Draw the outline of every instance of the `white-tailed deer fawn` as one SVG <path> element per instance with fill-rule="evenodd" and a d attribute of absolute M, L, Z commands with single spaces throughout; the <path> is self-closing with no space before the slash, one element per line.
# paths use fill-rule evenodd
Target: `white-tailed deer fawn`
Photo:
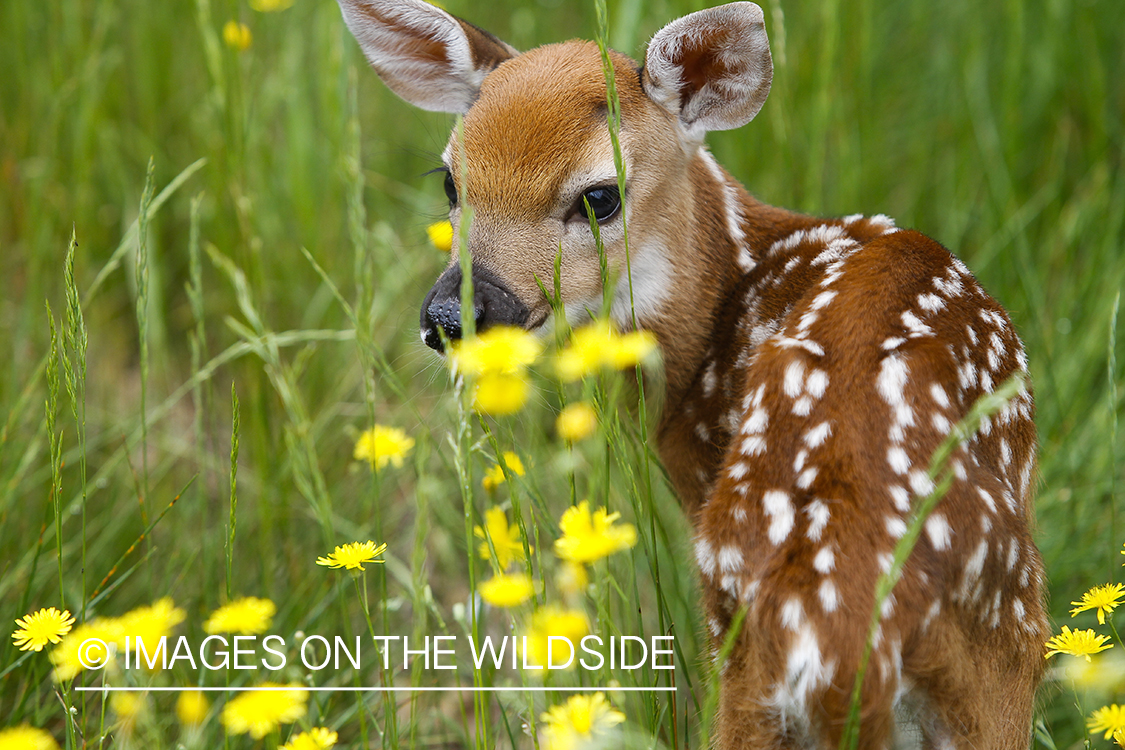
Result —
<path fill-rule="evenodd" d="M 443 156 L 452 222 L 458 228 L 466 203 L 474 212 L 469 233 L 477 325 L 514 324 L 533 330 L 549 322 L 551 309 L 536 282 L 553 278 L 553 263 L 561 248 L 561 291 L 570 318 L 601 307 L 599 261 L 583 197 L 596 216 L 611 268 L 625 263 L 621 206 L 627 211 L 636 324 L 657 334 L 666 366 L 666 403 L 658 429 L 659 451 L 695 529 L 707 621 L 718 644 L 740 606 L 748 611 L 723 675 L 715 744 L 724 748 L 837 747 L 874 604 L 875 581 L 888 566 L 913 502 L 932 488 L 926 472 L 933 451 L 978 397 L 1026 366 L 1023 348 L 1005 311 L 983 291 L 964 265 L 939 244 L 884 217 L 812 218 L 761 204 L 718 165 L 702 142 L 707 131 L 742 127 L 761 109 L 772 80 L 771 57 L 760 8 L 744 1 L 694 13 L 669 24 L 650 41 L 643 66 L 612 53 L 622 118 L 621 145 L 627 166 L 627 202 L 620 199 L 606 119 L 606 89 L 598 46 L 577 40 L 520 53 L 491 35 L 420 0 L 340 0 L 344 17 L 377 73 L 394 92 L 421 108 L 465 115 L 462 134 L 454 133 Z M 1031 394 L 1024 392 L 953 455 L 954 483 L 929 520 L 892 596 L 886 601 L 862 695 L 860 747 L 882 748 L 895 740 L 896 715 L 911 714 L 926 748 L 1014 749 L 1028 745 L 1034 690 L 1041 674 L 1047 627 L 1041 603 L 1044 570 L 1029 530 L 1037 458 Z M 460 336 L 460 268 L 454 260 L 422 305 L 422 340 L 440 350 L 439 326 L 452 338 Z M 633 327 L 628 283 L 621 273 L 611 314 L 621 328 Z"/>

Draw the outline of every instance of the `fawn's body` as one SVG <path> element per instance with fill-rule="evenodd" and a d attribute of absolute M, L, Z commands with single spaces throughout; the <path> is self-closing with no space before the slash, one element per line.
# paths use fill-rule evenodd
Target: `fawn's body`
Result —
<path fill-rule="evenodd" d="M 943 247 L 916 232 L 896 229 L 886 217 L 819 220 L 760 204 L 718 166 L 701 142 L 707 130 L 738 127 L 757 114 L 773 74 L 760 9 L 737 3 L 681 18 L 653 37 L 643 70 L 623 55 L 612 55 L 622 113 L 633 306 L 624 273 L 615 291 L 614 320 L 654 331 L 663 347 L 667 386 L 658 447 L 695 530 L 707 621 L 717 645 L 741 605 L 748 613 L 724 672 L 715 743 L 724 748 L 836 747 L 844 723 L 880 573 L 887 568 L 913 501 L 931 489 L 926 472 L 932 452 L 976 399 L 1026 365 L 1022 347 L 1005 312 Z M 443 158 L 455 227 L 466 203 L 475 209 L 469 235 L 479 324 L 548 325 L 551 311 L 535 280 L 549 280 L 561 248 L 563 297 L 575 321 L 601 304 L 600 274 L 582 196 L 598 218 L 610 263 L 618 270 L 624 265 L 623 230 L 605 114 L 605 86 L 598 49 L 588 42 L 566 42 L 521 54 L 477 28 L 415 0 L 340 0 L 345 17 L 377 71 L 396 92 L 421 107 L 465 114 L 463 141 L 454 134 Z M 892 741 L 895 708 L 913 713 L 926 748 L 1025 748 L 1047 630 L 1041 603 L 1042 566 L 1029 532 L 1036 459 L 1031 396 L 1025 392 L 953 456 L 956 480 L 929 520 L 884 613 L 863 692 L 860 747 L 879 748 Z M 438 327 L 460 335 L 460 269 L 453 263 L 423 305 L 422 338 L 439 349 Z"/>

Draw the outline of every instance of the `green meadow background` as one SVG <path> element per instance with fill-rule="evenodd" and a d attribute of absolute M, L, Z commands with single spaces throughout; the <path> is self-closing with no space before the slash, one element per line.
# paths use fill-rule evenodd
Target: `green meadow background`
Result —
<path fill-rule="evenodd" d="M 688 528 L 655 463 L 646 468 L 640 428 L 628 410 L 597 439 L 567 450 L 552 431 L 560 399 L 583 395 L 540 378 L 531 407 L 513 419 L 461 421 L 446 369 L 418 340 L 419 303 L 448 258 L 428 243 L 424 228 L 445 215 L 441 177 L 431 175 L 453 119 L 413 109 L 390 94 L 367 67 L 332 0 L 298 0 L 287 10 L 262 14 L 235 0 L 7 0 L 0 4 L 0 622 L 0 723 L 43 726 L 64 746 L 273 747 L 289 734 L 224 740 L 216 703 L 199 737 L 186 739 L 171 710 L 175 696 L 155 694 L 132 732 L 116 726 L 100 697 L 55 687 L 46 653 L 27 655 L 11 645 L 14 619 L 41 607 L 66 606 L 74 614 L 113 616 L 168 595 L 188 614 L 176 631 L 201 641 L 203 620 L 231 594 L 269 597 L 279 605 L 272 632 L 353 635 L 366 627 L 350 577 L 313 564 L 334 545 L 368 538 L 388 542 L 387 565 L 365 574 L 376 626 L 394 634 L 464 634 L 471 602 L 467 529 L 493 503 L 521 509 L 546 570 L 559 515 L 575 496 L 619 510 L 642 531 L 642 543 L 597 569 L 603 605 L 585 604 L 603 632 L 677 636 L 677 700 L 611 693 L 628 718 L 628 741 L 639 747 L 700 747 L 708 680 Z M 750 126 L 708 137 L 717 158 L 761 200 L 818 214 L 885 213 L 936 238 L 956 253 L 1010 312 L 1029 351 L 1041 447 L 1037 537 L 1050 577 L 1050 610 L 1057 624 L 1096 626 L 1090 613 L 1071 621 L 1068 604 L 1092 585 L 1122 580 L 1122 455 L 1118 419 L 1125 387 L 1117 313 L 1125 272 L 1125 4 L 1117 0 L 949 0 L 941 4 L 876 0 L 765 0 L 776 74 L 770 99 Z M 333 727 L 346 747 L 531 747 L 525 730 L 554 698 L 516 692 L 476 701 L 451 695 L 314 695 L 306 723 Z M 447 0 L 444 6 L 522 48 L 596 33 L 594 4 L 583 0 Z M 1082 747 L 1084 712 L 1125 698 L 1125 685 L 1075 694 L 1065 681 L 1049 680 L 1042 690 L 1037 747 Z M 608 0 L 610 43 L 636 57 L 662 24 L 704 5 L 686 0 Z M 73 280 L 88 333 L 85 369 L 70 399 L 63 369 L 50 367 L 52 324 L 66 355 L 66 254 L 75 236 Z M 358 433 L 376 422 L 400 427 L 418 441 L 403 466 L 374 474 L 351 456 Z M 479 484 L 498 449 L 518 451 L 528 475 L 489 494 Z M 290 672 L 268 677 L 319 684 L 372 684 L 373 674 Z M 247 24 L 253 40 L 243 52 L 224 44 L 221 28 L 232 19 Z M 231 493 L 232 386 L 239 404 L 236 498 Z M 485 609 L 478 624 L 483 632 L 512 633 L 506 613 Z M 455 677 L 414 670 L 395 675 L 397 684 L 429 685 Z M 149 160 L 155 193 L 140 233 L 137 227 Z M 670 675 L 645 670 L 618 679 L 669 685 Z M 143 676 L 154 684 L 189 684 L 197 674 Z M 476 678 L 511 685 L 519 676 L 501 673 Z"/>

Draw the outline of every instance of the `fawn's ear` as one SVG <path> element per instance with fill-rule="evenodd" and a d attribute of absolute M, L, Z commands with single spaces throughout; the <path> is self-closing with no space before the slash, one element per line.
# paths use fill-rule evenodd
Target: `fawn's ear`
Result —
<path fill-rule="evenodd" d="M 689 138 L 701 139 L 707 131 L 737 128 L 749 122 L 760 110 L 769 91 L 773 70 L 762 10 L 752 2 L 737 2 L 689 14 L 667 25 L 654 36 L 647 49 L 643 82 L 648 97 L 678 117 Z"/>
<path fill-rule="evenodd" d="M 516 50 L 487 32 L 421 0 L 338 0 L 346 22 L 376 72 L 391 90 L 407 101 L 425 110 L 464 114 L 476 99 L 483 77 L 500 63 L 518 54 Z"/>

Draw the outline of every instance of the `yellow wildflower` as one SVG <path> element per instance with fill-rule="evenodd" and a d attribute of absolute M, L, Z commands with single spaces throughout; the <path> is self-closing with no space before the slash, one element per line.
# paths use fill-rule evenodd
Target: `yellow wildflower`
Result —
<path fill-rule="evenodd" d="M 528 398 L 530 386 L 524 374 L 488 373 L 478 379 L 474 393 L 474 411 L 495 416 L 507 416 L 520 410 Z"/>
<path fill-rule="evenodd" d="M 561 411 L 556 420 L 556 430 L 560 437 L 569 442 L 575 442 L 588 436 L 594 432 L 597 426 L 597 417 L 593 408 L 587 402 L 576 402 L 568 405 Z"/>
<path fill-rule="evenodd" d="M 32 650 L 38 652 L 42 650 L 47 643 L 58 644 L 71 629 L 75 621 L 68 610 L 59 611 L 54 607 L 41 609 L 15 621 L 18 628 L 12 635 L 15 645 L 22 651 Z"/>
<path fill-rule="evenodd" d="M 202 724 L 207 715 L 209 708 L 208 702 L 202 691 L 194 690 L 188 690 L 180 693 L 175 708 L 176 716 L 182 724 L 189 726 L 197 726 Z"/>
<path fill-rule="evenodd" d="M 578 610 L 564 610 L 552 604 L 537 610 L 532 617 L 524 645 L 529 664 L 547 668 L 549 654 L 553 665 L 560 666 L 565 663 L 571 652 L 566 643 L 556 638 L 566 638 L 570 642 L 575 659 L 570 665 L 572 669 L 577 662 L 581 639 L 589 634 L 589 624 L 585 614 Z M 552 636 L 557 639 L 549 641 Z"/>
<path fill-rule="evenodd" d="M 249 27 L 244 24 L 234 20 L 230 20 L 223 26 L 222 35 L 225 43 L 233 49 L 240 52 L 244 51 L 250 47 L 252 43 L 252 35 Z"/>
<path fill-rule="evenodd" d="M 127 613 L 119 619 L 121 630 L 118 645 L 124 648 L 126 636 L 130 638 L 129 648 L 136 650 L 138 639 L 143 639 L 146 650 L 150 653 L 154 652 L 161 638 L 169 635 L 173 627 L 183 621 L 186 617 L 184 610 L 175 607 L 170 597 L 164 597 L 151 605 L 139 607 Z"/>
<path fill-rule="evenodd" d="M 1113 734 L 1113 738 L 1119 747 L 1125 748 L 1125 729 L 1116 729 Z"/>
<path fill-rule="evenodd" d="M 486 473 L 482 481 L 482 485 L 486 490 L 490 491 L 494 489 L 505 481 L 504 470 L 498 462 L 490 468 Z M 525 470 L 521 460 L 514 452 L 508 451 L 504 451 L 503 458 L 509 472 L 521 477 L 525 475 Z"/>
<path fill-rule="evenodd" d="M 277 608 L 271 600 L 252 597 L 243 597 L 227 604 L 214 611 L 202 627 L 208 634 L 225 633 L 235 633 L 243 635 L 251 635 L 260 634 L 269 629 L 273 617 Z"/>
<path fill-rule="evenodd" d="M 0 730 L 0 750 L 58 750 L 59 746 L 48 732 L 28 725 L 19 726 Z"/>
<path fill-rule="evenodd" d="M 474 526 L 474 536 L 484 540 L 479 547 L 480 558 L 487 560 L 491 558 L 491 550 L 487 539 L 491 539 L 499 569 L 503 571 L 515 560 L 526 561 L 519 526 L 509 526 L 504 510 L 495 507 L 487 510 L 485 514 L 485 527 Z"/>
<path fill-rule="evenodd" d="M 60 643 L 50 652 L 50 659 L 54 667 L 53 678 L 60 682 L 72 679 L 88 665 L 100 666 L 113 659 L 113 650 L 119 642 L 124 642 L 121 621 L 115 618 L 97 618 L 77 627 L 64 637 Z M 101 641 L 105 646 L 93 642 L 87 643 L 93 639 Z"/>
<path fill-rule="evenodd" d="M 407 436 L 403 430 L 382 425 L 376 425 L 361 434 L 355 445 L 354 456 L 355 460 L 365 460 L 374 468 L 382 469 L 389 463 L 401 468 L 405 455 L 415 446 L 415 440 Z"/>
<path fill-rule="evenodd" d="M 656 348 L 656 340 L 651 332 L 639 331 L 623 334 L 618 333 L 608 320 L 598 320 L 573 332 L 569 345 L 559 353 L 555 368 L 563 381 L 574 381 L 588 376 L 605 366 L 619 369 L 634 366 Z"/>
<path fill-rule="evenodd" d="M 221 717 L 222 723 L 230 734 L 242 734 L 249 733 L 253 739 L 260 739 L 278 728 L 281 724 L 294 722 L 305 714 L 308 691 L 301 689 L 297 684 L 285 685 L 267 682 L 258 686 L 269 690 L 253 690 L 241 693 L 224 706 Z M 277 688 L 291 688 L 283 690 Z"/>
<path fill-rule="evenodd" d="M 292 6 L 294 0 L 249 0 L 249 6 L 254 10 L 260 12 L 275 12 L 285 10 Z"/>
<path fill-rule="evenodd" d="M 339 568 L 365 570 L 363 565 L 367 563 L 384 563 L 385 560 L 374 559 L 388 548 L 386 543 L 376 546 L 374 541 L 351 543 L 336 547 L 333 553 L 325 557 L 317 557 L 316 564 L 334 568 Z"/>
<path fill-rule="evenodd" d="M 543 729 L 544 750 L 570 750 L 611 730 L 617 725 L 625 721 L 625 716 L 610 705 L 604 694 L 599 692 L 592 695 L 576 695 L 571 697 L 566 704 L 554 706 L 541 715 L 541 721 L 545 722 Z"/>
<path fill-rule="evenodd" d="M 630 548 L 636 544 L 636 529 L 630 524 L 614 525 L 621 513 L 609 514 L 604 507 L 591 514 L 588 501 L 584 500 L 578 506 L 568 508 L 560 520 L 560 526 L 563 536 L 555 542 L 555 553 L 565 560 L 578 563 L 590 563 L 621 550 Z"/>
<path fill-rule="evenodd" d="M 542 344 L 534 335 L 520 328 L 509 326 L 494 326 L 474 337 L 455 342 L 452 348 L 450 364 L 458 371 L 475 375 L 498 374 L 517 374 L 533 363 L 542 350 Z"/>
<path fill-rule="evenodd" d="M 1121 599 L 1125 594 L 1125 585 L 1119 583 L 1093 587 L 1087 592 L 1083 594 L 1081 601 L 1071 602 L 1076 607 L 1071 612 L 1072 617 L 1083 611 L 1093 609 L 1097 610 L 1098 622 L 1105 625 L 1105 615 L 1112 612 L 1121 603 Z"/>
<path fill-rule="evenodd" d="M 426 231 L 431 242 L 437 249 L 446 252 L 451 252 L 453 243 L 453 230 L 450 221 L 441 221 L 428 226 Z"/>
<path fill-rule="evenodd" d="M 1104 731 L 1104 738 L 1108 739 L 1120 731 L 1125 730 L 1125 708 L 1114 704 L 1095 710 L 1087 720 L 1088 731 L 1092 734 Z"/>
<path fill-rule="evenodd" d="M 143 694 L 132 692 L 113 692 L 110 698 L 110 705 L 118 721 L 118 726 L 126 733 L 131 733 L 135 727 L 138 719 L 145 708 L 145 700 Z"/>
<path fill-rule="evenodd" d="M 286 744 L 279 746 L 278 750 L 328 750 L 336 744 L 338 737 L 337 733 L 323 727 L 316 727 L 294 737 Z"/>
<path fill-rule="evenodd" d="M 481 596 L 485 601 L 494 606 L 507 608 L 516 606 L 525 602 L 531 597 L 534 592 L 531 576 L 523 573 L 517 574 L 500 574 L 481 584 L 478 589 Z"/>
<path fill-rule="evenodd" d="M 588 572 L 582 563 L 570 562 L 565 562 L 556 576 L 556 582 L 560 591 L 569 595 L 575 595 L 584 592 L 589 584 Z"/>
<path fill-rule="evenodd" d="M 1064 624 L 1061 634 L 1053 637 L 1047 641 L 1046 645 L 1049 649 L 1045 655 L 1046 659 L 1055 654 L 1068 654 L 1074 656 L 1084 656 L 1087 661 L 1091 661 L 1090 655 L 1112 648 L 1113 643 L 1105 644 L 1109 640 L 1108 636 L 1098 635 L 1091 629 L 1080 631 L 1072 631 Z"/>

